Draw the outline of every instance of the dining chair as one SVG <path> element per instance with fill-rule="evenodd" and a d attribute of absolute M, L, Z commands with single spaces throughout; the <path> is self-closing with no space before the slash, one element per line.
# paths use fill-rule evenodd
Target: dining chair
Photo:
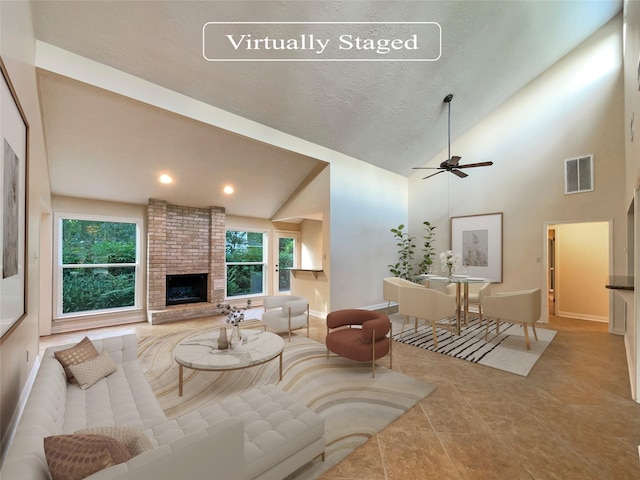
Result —
<path fill-rule="evenodd" d="M 482 302 L 483 313 L 487 320 L 485 335 L 485 340 L 488 339 L 489 328 L 492 318 L 496 320 L 496 335 L 499 334 L 500 322 L 502 321 L 514 324 L 521 324 L 524 330 L 525 343 L 528 351 L 531 348 L 529 338 L 527 326 L 531 326 L 534 334 L 535 340 L 538 341 L 537 333 L 535 327 L 535 322 L 540 318 L 541 312 L 541 288 L 521 291 L 503 292 L 483 297 Z"/>
<path fill-rule="evenodd" d="M 487 282 L 488 283 L 470 283 L 468 287 L 467 308 L 467 315 L 469 315 L 469 305 L 476 305 L 478 309 L 479 325 L 483 325 L 482 301 L 484 297 L 491 294 L 491 288 L 492 284 Z"/>
<path fill-rule="evenodd" d="M 456 298 L 436 290 L 426 288 L 404 287 L 399 290 L 399 312 L 404 318 L 401 333 L 401 337 L 404 333 L 405 324 L 410 321 L 410 318 L 414 317 L 414 332 L 417 332 L 418 322 L 419 319 L 431 324 L 433 335 L 434 344 L 437 348 L 437 327 L 440 326 L 448 329 L 453 332 L 454 328 L 453 319 L 456 314 Z M 438 323 L 444 320 L 449 324 Z"/>
<path fill-rule="evenodd" d="M 391 302 L 398 302 L 398 292 L 399 288 L 404 287 L 415 287 L 424 288 L 423 286 L 402 278 L 398 277 L 388 277 L 383 279 L 383 299 L 388 302 L 387 307 L 386 313 L 388 316 Z"/>

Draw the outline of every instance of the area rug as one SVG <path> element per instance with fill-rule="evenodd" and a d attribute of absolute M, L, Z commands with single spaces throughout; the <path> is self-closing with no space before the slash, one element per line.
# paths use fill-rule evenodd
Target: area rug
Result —
<path fill-rule="evenodd" d="M 325 462 L 316 459 L 287 478 L 291 480 L 307 480 L 316 478 L 436 389 L 433 386 L 380 366 L 376 366 L 376 376 L 372 379 L 370 363 L 358 363 L 333 355 L 327 359 L 325 345 L 298 335 L 294 336 L 291 342 L 286 341 L 283 356 L 283 380 L 278 381 L 278 359 L 262 365 L 229 372 L 206 372 L 184 369 L 184 397 L 178 397 L 178 367 L 172 357 L 173 348 L 185 337 L 195 332 L 191 330 L 156 336 L 139 338 L 139 359 L 145 375 L 165 412 L 170 419 L 194 409 L 249 389 L 255 385 L 276 384 L 324 418 L 327 444 Z M 243 329 L 257 326 L 257 322 L 244 322 Z M 210 329 L 212 337 L 217 338 L 217 329 Z"/>
<path fill-rule="evenodd" d="M 489 332 L 488 341 L 484 341 L 486 323 L 481 326 L 478 321 L 478 317 L 470 316 L 467 327 L 463 327 L 459 336 L 452 333 L 447 328 L 437 328 L 437 337 L 438 347 L 434 346 L 432 327 L 421 321 L 415 334 L 413 322 L 405 324 L 404 333 L 394 334 L 393 339 L 399 342 L 505 371 L 523 376 L 527 376 L 537 361 L 556 335 L 556 331 L 542 328 L 537 328 L 538 341 L 536 342 L 530 327 L 529 332 L 531 350 L 527 350 L 524 338 L 524 331 L 521 325 L 502 323 L 500 334 L 496 335 L 496 325 L 492 320 Z M 394 323 L 394 330 L 400 332 L 403 319 L 401 315 L 395 314 L 391 316 Z"/>

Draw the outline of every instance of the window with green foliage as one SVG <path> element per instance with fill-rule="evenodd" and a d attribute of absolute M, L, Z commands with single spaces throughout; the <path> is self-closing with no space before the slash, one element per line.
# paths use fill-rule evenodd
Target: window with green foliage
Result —
<path fill-rule="evenodd" d="M 58 315 L 68 315 L 134 307 L 139 303 L 136 298 L 138 270 L 138 223 L 75 218 L 69 217 L 59 218 L 59 282 Z"/>
<path fill-rule="evenodd" d="M 226 271 L 227 297 L 247 296 L 257 294 L 263 294 L 265 289 L 265 232 L 253 232 L 229 230 L 226 233 Z"/>

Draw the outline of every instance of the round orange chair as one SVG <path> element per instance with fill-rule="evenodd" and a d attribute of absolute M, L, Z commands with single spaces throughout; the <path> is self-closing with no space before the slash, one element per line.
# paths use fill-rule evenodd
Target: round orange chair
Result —
<path fill-rule="evenodd" d="M 390 368 L 392 368 L 392 338 L 392 332 L 391 323 L 387 315 L 373 311 L 354 309 L 346 309 L 329 313 L 327 317 L 327 334 L 326 339 L 327 359 L 330 351 L 346 358 L 356 361 L 372 361 L 372 377 L 375 377 L 375 361 L 389 354 L 390 360 Z"/>

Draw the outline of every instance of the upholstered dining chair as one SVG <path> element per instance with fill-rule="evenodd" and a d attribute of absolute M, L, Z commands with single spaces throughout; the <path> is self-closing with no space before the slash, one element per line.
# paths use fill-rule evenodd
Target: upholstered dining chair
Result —
<path fill-rule="evenodd" d="M 416 288 L 406 287 L 399 290 L 399 313 L 404 316 L 403 326 L 401 332 L 401 337 L 404 333 L 405 324 L 413 317 L 415 322 L 413 331 L 417 332 L 418 320 L 420 319 L 430 323 L 432 328 L 434 344 L 437 348 L 437 326 L 443 326 L 451 331 L 454 331 L 453 319 L 456 314 L 456 298 L 436 290 L 424 288 Z M 449 324 L 437 323 L 443 320 Z"/>
<path fill-rule="evenodd" d="M 486 296 L 491 295 L 491 291 L 492 283 L 470 283 L 468 286 L 467 309 L 467 315 L 469 315 L 469 311 L 468 307 L 471 305 L 476 305 L 478 309 L 479 319 L 479 325 L 483 325 L 482 299 Z"/>
<path fill-rule="evenodd" d="M 373 311 L 356 309 L 347 309 L 332 312 L 327 315 L 327 334 L 326 339 L 327 359 L 330 351 L 346 358 L 361 362 L 370 361 L 372 366 L 372 377 L 375 378 L 375 361 L 389 354 L 389 364 L 392 369 L 392 328 L 391 323 L 387 315 Z"/>
<path fill-rule="evenodd" d="M 388 277 L 383 279 L 383 299 L 388 302 L 386 312 L 388 316 L 391 302 L 398 302 L 398 294 L 399 288 L 404 287 L 415 287 L 424 288 L 423 286 L 402 278 L 398 277 Z"/>
<path fill-rule="evenodd" d="M 291 295 L 264 296 L 263 302 L 264 312 L 261 320 L 267 328 L 275 333 L 283 333 L 288 332 L 288 338 L 291 342 L 291 331 L 306 327 L 307 331 L 307 337 L 309 337 L 309 303 L 307 299 L 303 297 Z"/>
<path fill-rule="evenodd" d="M 527 326 L 531 326 L 534 334 L 535 340 L 538 341 L 537 333 L 535 327 L 535 322 L 541 317 L 541 288 L 522 291 L 503 292 L 483 297 L 482 302 L 483 313 L 487 321 L 485 336 L 486 341 L 488 336 L 491 317 L 496 320 L 496 334 L 499 334 L 500 322 L 502 321 L 514 324 L 522 324 L 524 331 L 525 342 L 527 350 L 531 349 Z"/>

